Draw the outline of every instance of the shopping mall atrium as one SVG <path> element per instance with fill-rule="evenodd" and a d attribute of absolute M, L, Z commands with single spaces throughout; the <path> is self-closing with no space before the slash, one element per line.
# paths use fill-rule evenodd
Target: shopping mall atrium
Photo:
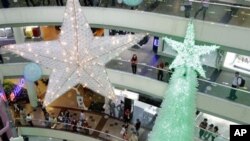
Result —
<path fill-rule="evenodd" d="M 0 141 L 230 141 L 234 141 L 230 135 L 230 125 L 243 125 L 250 124 L 250 46 L 250 0 L 244 0 L 1 0 L 0 9 Z"/>

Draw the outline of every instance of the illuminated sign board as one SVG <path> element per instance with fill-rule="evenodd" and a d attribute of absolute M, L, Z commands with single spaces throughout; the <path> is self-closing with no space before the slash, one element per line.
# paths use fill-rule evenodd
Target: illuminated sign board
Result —
<path fill-rule="evenodd" d="M 24 87 L 25 81 L 23 77 L 22 80 L 21 78 L 19 84 L 15 87 L 13 91 L 10 95 L 10 100 L 12 101 L 16 98 L 14 97 L 18 97 L 20 94 L 21 89 Z"/>
<path fill-rule="evenodd" d="M 250 74 L 250 56 L 247 56 L 234 53 L 230 52 L 227 52 L 224 63 L 224 67 L 235 70 L 236 71 L 242 72 L 248 74 Z"/>

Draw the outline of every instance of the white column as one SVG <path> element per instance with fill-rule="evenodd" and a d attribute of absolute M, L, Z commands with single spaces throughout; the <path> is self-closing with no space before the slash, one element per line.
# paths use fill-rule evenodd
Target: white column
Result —
<path fill-rule="evenodd" d="M 29 98 L 30 103 L 33 108 L 36 108 L 38 105 L 37 95 L 36 91 L 36 87 L 34 83 L 35 82 L 33 82 L 26 80 L 26 85 Z"/>
<path fill-rule="evenodd" d="M 21 27 L 13 27 L 13 31 L 15 40 L 17 44 L 20 43 L 24 43 L 25 41 L 25 36 L 23 30 L 23 28 Z"/>
<path fill-rule="evenodd" d="M 104 36 L 109 36 L 109 29 L 104 29 Z"/>

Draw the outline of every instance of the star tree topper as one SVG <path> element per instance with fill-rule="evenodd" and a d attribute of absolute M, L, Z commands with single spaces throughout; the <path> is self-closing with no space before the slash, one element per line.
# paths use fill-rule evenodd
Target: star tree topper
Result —
<path fill-rule="evenodd" d="M 99 37 L 94 37 L 90 27 L 85 18 L 78 0 L 67 0 L 67 2 L 60 34 L 59 39 L 52 41 L 14 45 L 5 46 L 4 49 L 13 52 L 22 56 L 52 70 L 44 102 L 45 106 L 46 106 L 70 89 L 78 84 L 80 84 L 111 99 L 115 97 L 112 86 L 107 75 L 104 65 L 113 57 L 118 55 L 122 51 L 136 43 L 144 36 L 142 35 L 130 35 L 110 37 L 111 36 Z"/>
<path fill-rule="evenodd" d="M 200 61 L 200 56 L 203 55 L 208 54 L 213 51 L 219 48 L 219 46 L 214 45 L 210 46 L 200 45 L 195 45 L 195 41 L 194 36 L 195 38 L 194 30 L 194 26 L 192 22 L 193 21 L 189 22 L 184 41 L 184 43 L 178 42 L 174 40 L 170 39 L 166 37 L 164 39 L 166 43 L 170 45 L 173 49 L 177 51 L 178 54 L 173 62 L 170 66 L 170 70 L 172 68 L 176 68 L 180 66 L 184 66 L 192 68 L 198 72 L 202 77 L 205 77 L 205 72 L 202 67 L 202 65 Z"/>

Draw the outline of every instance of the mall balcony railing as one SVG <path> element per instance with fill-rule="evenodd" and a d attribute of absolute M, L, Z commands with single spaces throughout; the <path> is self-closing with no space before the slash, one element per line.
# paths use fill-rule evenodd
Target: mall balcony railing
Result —
<path fill-rule="evenodd" d="M 56 122 L 39 119 L 32 119 L 32 122 L 33 126 L 31 126 L 24 118 L 23 121 L 19 121 L 23 119 L 17 118 L 16 117 L 15 122 L 16 127 L 32 127 L 47 128 L 55 130 L 59 130 L 66 131 L 79 134 L 86 136 L 87 136 L 101 140 L 108 141 L 127 141 L 119 137 L 118 137 L 109 133 L 107 132 L 109 131 L 101 131 L 90 128 L 85 127 L 81 126 L 76 126 L 75 125 L 71 124 L 66 123 L 62 122 Z M 75 126 L 76 130 L 74 132 L 73 128 Z M 21 122 L 25 122 L 24 123 L 22 126 Z"/>
<path fill-rule="evenodd" d="M 250 91 L 248 91 L 246 87 L 244 88 L 236 89 L 238 88 L 233 88 L 232 89 L 231 84 L 227 83 L 222 84 L 217 82 L 213 82 L 208 79 L 210 79 L 209 77 L 205 79 L 203 78 L 198 78 L 198 91 L 204 94 L 206 94 L 231 101 L 237 103 L 245 105 L 250 106 Z M 140 76 L 148 77 L 153 79 L 157 79 L 158 77 L 158 72 L 160 69 L 155 66 L 151 66 L 144 63 L 138 63 L 137 66 L 137 75 L 142 75 Z M 114 59 L 107 63 L 106 66 L 107 68 L 132 73 L 132 70 L 130 60 Z M 170 70 L 167 70 L 161 69 L 163 72 L 163 82 L 164 82 L 168 83 L 172 73 Z M 235 100 L 231 100 L 227 98 L 229 95 L 231 90 L 236 90 L 236 94 L 238 98 Z"/>
<path fill-rule="evenodd" d="M 186 13 L 189 10 L 185 10 L 183 0 L 144 0 L 141 4 L 136 7 L 130 7 L 123 4 L 118 4 L 116 0 L 105 0 L 89 0 L 91 1 L 87 6 L 109 7 L 114 8 L 129 9 L 133 9 L 142 11 L 153 12 L 162 14 L 166 14 L 176 16 L 185 17 L 194 17 L 195 13 L 202 7 L 201 1 L 197 0 L 191 0 L 192 2 L 190 12 L 190 16 Z M 248 23 L 250 19 L 250 6 L 237 3 L 232 3 L 218 2 L 219 1 L 214 2 L 211 0 L 208 7 L 204 20 L 213 23 L 219 23 L 239 26 L 246 27 L 250 27 Z M 64 0 L 2 0 L 0 4 L 0 8 L 24 7 L 47 6 L 61 6 L 65 5 Z M 197 17 L 197 19 L 202 20 L 203 11 L 201 11 Z M 83 0 L 79 0 L 82 6 L 86 5 Z"/>
<path fill-rule="evenodd" d="M 17 118 L 16 117 L 15 122 L 16 127 L 33 127 L 45 128 L 70 132 L 83 135 L 102 140 L 107 141 L 126 141 L 126 140 L 120 137 L 113 135 L 110 133 L 97 130 L 94 129 L 81 126 L 77 126 L 70 124 L 69 124 L 62 122 L 55 122 L 39 119 L 32 119 L 32 126 L 27 122 L 25 120 L 25 124 L 23 125 L 21 124 L 20 119 L 21 118 Z M 213 135 L 216 139 L 216 140 L 225 141 L 229 141 L 229 139 L 220 134 L 218 130 L 218 133 L 215 133 L 206 129 L 201 129 L 200 127 L 196 126 L 194 127 L 195 134 L 194 140 L 197 141 L 204 141 L 208 140 L 205 138 L 212 138 Z M 204 130 L 204 134 L 200 137 L 199 134 L 200 130 Z M 129 127 L 128 130 L 128 138 L 133 131 L 134 130 L 129 131 L 130 129 Z M 73 130 L 73 126 L 75 126 L 76 130 L 74 132 Z M 148 141 L 148 139 L 144 140 L 145 138 L 142 139 L 144 141 Z M 120 128 L 119 131 L 114 131 L 120 133 Z M 140 135 L 139 137 L 139 141 L 142 141 L 140 139 Z M 109 130 L 112 130 L 110 127 Z M 146 136 L 148 137 L 148 136 L 150 133 Z M 117 129 L 113 129 L 116 130 L 118 130 Z"/>

